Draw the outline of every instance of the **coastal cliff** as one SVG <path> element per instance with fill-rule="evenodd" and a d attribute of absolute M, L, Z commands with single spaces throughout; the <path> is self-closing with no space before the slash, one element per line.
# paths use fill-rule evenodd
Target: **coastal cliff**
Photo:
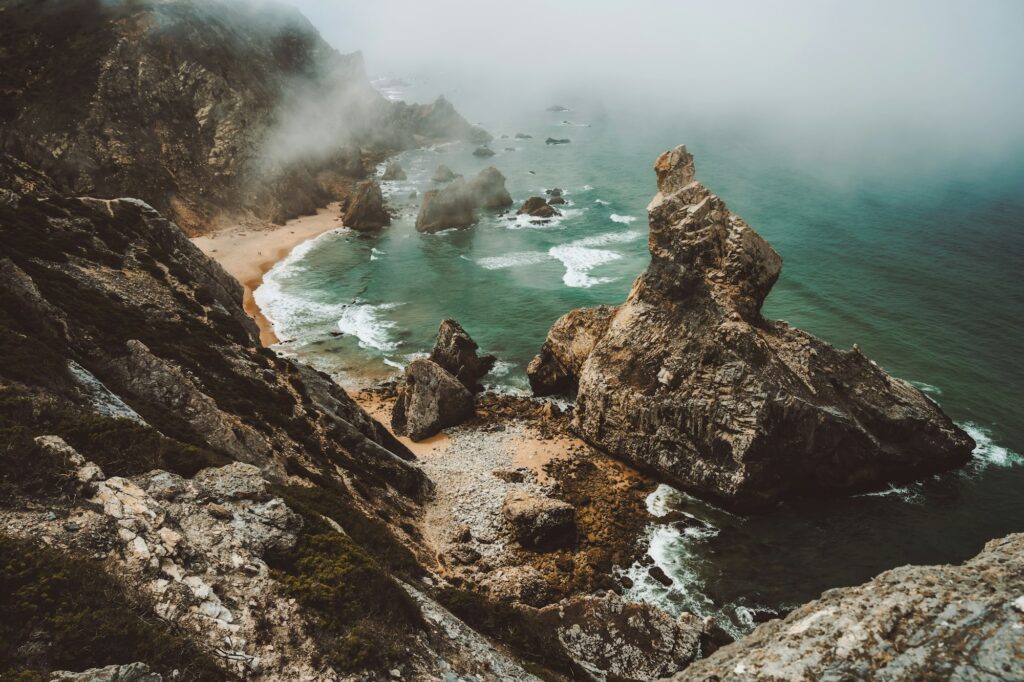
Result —
<path fill-rule="evenodd" d="M 576 428 L 587 441 L 686 488 L 740 511 L 762 508 L 786 499 L 864 490 L 941 471 L 967 462 L 974 442 L 917 388 L 886 373 L 857 349 L 845 352 L 785 323 L 763 319 L 759 310 L 781 271 L 781 259 L 768 243 L 695 178 L 693 158 L 683 146 L 662 154 L 655 164 L 658 192 L 649 207 L 651 264 L 635 283 L 624 305 L 574 311 L 557 321 L 529 371 L 534 393 L 545 394 L 577 388 Z"/>

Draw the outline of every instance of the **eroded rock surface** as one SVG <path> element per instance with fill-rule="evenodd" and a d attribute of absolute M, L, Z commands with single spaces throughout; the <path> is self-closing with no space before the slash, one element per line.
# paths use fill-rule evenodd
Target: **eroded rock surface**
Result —
<path fill-rule="evenodd" d="M 429 358 L 455 377 L 472 393 L 479 393 L 484 389 L 479 382 L 493 367 L 497 358 L 492 355 L 478 356 L 479 346 L 456 320 L 446 319 L 441 322 L 435 345 Z"/>
<path fill-rule="evenodd" d="M 380 187 L 376 181 L 371 179 L 360 182 L 356 187 L 354 192 L 345 197 L 340 206 L 343 225 L 358 231 L 374 231 L 391 224 L 391 216 L 386 207 Z"/>
<path fill-rule="evenodd" d="M 555 216 L 562 215 L 559 211 L 549 204 L 547 200 L 542 197 L 536 196 L 526 199 L 517 212 L 520 215 L 527 215 L 540 218 L 550 218 Z"/>
<path fill-rule="evenodd" d="M 887 571 L 864 585 L 831 590 L 782 619 L 762 624 L 751 634 L 724 648 L 672 678 L 677 682 L 731 681 L 832 680 L 861 679 L 894 680 L 1024 680 L 1024 537 L 1020 533 L 989 542 L 981 553 L 962 565 L 907 566 Z"/>
<path fill-rule="evenodd" d="M 683 146 L 662 155 L 656 164 L 659 192 L 649 206 L 651 262 L 621 306 L 598 313 L 573 312 L 556 322 L 541 354 L 531 365 L 531 381 L 541 393 L 578 385 L 577 428 L 586 440 L 635 464 L 653 470 L 673 482 L 736 509 L 761 508 L 789 497 L 859 490 L 940 471 L 966 462 L 974 444 L 933 402 L 908 383 L 887 374 L 857 350 L 843 352 L 783 322 L 764 320 L 759 309 L 781 271 L 781 259 L 768 243 L 694 177 L 693 159 Z"/>
<path fill-rule="evenodd" d="M 403 385 L 399 388 L 399 397 L 393 409 L 391 422 L 393 430 L 400 435 L 406 435 L 416 442 L 436 434 L 443 429 L 460 424 L 473 415 L 473 396 L 465 386 L 436 363 L 427 359 L 415 359 L 407 366 Z"/>
<path fill-rule="evenodd" d="M 577 533 L 575 509 L 572 505 L 560 500 L 523 490 L 514 490 L 506 495 L 502 509 L 503 515 L 513 529 L 516 537 L 522 546 L 533 549 L 546 549 L 569 546 L 575 542 Z"/>

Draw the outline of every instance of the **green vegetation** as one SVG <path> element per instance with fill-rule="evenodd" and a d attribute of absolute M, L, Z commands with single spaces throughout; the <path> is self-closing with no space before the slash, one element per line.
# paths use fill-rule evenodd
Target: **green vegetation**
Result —
<path fill-rule="evenodd" d="M 179 670 L 179 678 L 203 682 L 228 679 L 210 657 L 151 614 L 144 604 L 134 598 L 96 562 L 78 558 L 23 540 L 0 537 L 0 680 L 25 682 L 44 678 L 49 671 L 59 669 L 81 670 L 108 665 L 143 661 L 169 678 L 170 671 Z"/>

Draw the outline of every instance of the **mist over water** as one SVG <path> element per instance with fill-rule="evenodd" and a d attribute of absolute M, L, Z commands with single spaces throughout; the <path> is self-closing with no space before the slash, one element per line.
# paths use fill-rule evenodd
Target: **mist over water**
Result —
<path fill-rule="evenodd" d="M 888 371 L 921 387 L 980 443 L 970 466 L 907 487 L 826 503 L 787 506 L 761 517 L 734 517 L 687 496 L 663 490 L 656 504 L 686 511 L 702 522 L 688 528 L 652 527 L 652 554 L 677 581 L 667 590 L 635 570 L 634 597 L 724 617 L 736 633 L 750 628 L 757 617 L 813 599 L 824 589 L 861 582 L 902 563 L 962 562 L 991 538 L 1024 530 L 1024 411 L 1019 398 L 1024 379 L 1024 169 L 1021 71 L 1024 47 L 1014 34 L 1024 23 L 1024 5 L 1017 3 L 772 3 L 721 3 L 711 8 L 655 2 L 630 3 L 628 8 L 591 7 L 583 3 L 517 3 L 499 10 L 468 3 L 296 3 L 339 50 L 363 49 L 368 70 L 390 94 L 424 102 L 444 93 L 463 114 L 494 132 L 496 157 L 480 160 L 461 143 L 399 156 L 409 180 L 381 184 L 400 217 L 378 236 L 340 232 L 325 235 L 276 268 L 258 295 L 288 342 L 282 347 L 343 375 L 384 377 L 430 347 L 439 320 L 453 316 L 504 363 L 494 382 L 504 388 L 525 389 L 524 369 L 555 319 L 574 307 L 621 302 L 647 262 L 645 206 L 654 192 L 653 160 L 664 150 L 685 142 L 695 157 L 698 177 L 774 245 L 786 264 L 764 310 L 845 349 L 855 344 Z M 441 162 L 467 177 L 492 164 L 504 174 L 516 204 L 551 187 L 563 188 L 570 203 L 563 218 L 542 226 L 487 212 L 473 229 L 421 236 L 412 228 L 420 197 Z M 547 136 L 571 138 L 567 146 L 544 146 Z M 571 111 L 544 112 L 557 102 Z"/>

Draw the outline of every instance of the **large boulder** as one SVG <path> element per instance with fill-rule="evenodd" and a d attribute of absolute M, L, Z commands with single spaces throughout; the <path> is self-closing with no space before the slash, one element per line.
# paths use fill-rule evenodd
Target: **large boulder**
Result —
<path fill-rule="evenodd" d="M 442 321 L 439 328 L 435 345 L 429 358 L 452 375 L 473 393 L 480 393 L 483 389 L 479 382 L 493 367 L 497 358 L 492 355 L 479 356 L 477 353 L 479 346 L 456 320 L 447 319 Z"/>
<path fill-rule="evenodd" d="M 482 170 L 470 183 L 470 187 L 478 206 L 484 208 L 502 208 L 513 204 L 513 200 L 506 187 L 506 179 L 495 167 L 491 166 Z"/>
<path fill-rule="evenodd" d="M 436 183 L 445 183 L 450 182 L 459 176 L 453 172 L 450 168 L 443 164 L 438 166 L 431 178 L 432 181 Z"/>
<path fill-rule="evenodd" d="M 675 619 L 651 604 L 626 602 L 612 591 L 600 596 L 576 596 L 542 608 L 538 614 L 540 622 L 552 628 L 568 655 L 598 680 L 610 675 L 613 679 L 650 680 L 669 675 L 687 666 L 697 655 L 704 626 L 701 619 L 687 612 Z"/>
<path fill-rule="evenodd" d="M 520 215 L 527 215 L 540 218 L 549 218 L 561 215 L 560 211 L 551 206 L 543 197 L 535 196 L 527 199 L 517 212 Z"/>
<path fill-rule="evenodd" d="M 577 530 L 575 508 L 566 502 L 523 490 L 517 489 L 508 493 L 503 501 L 502 514 L 511 526 L 517 539 L 522 546 L 531 549 L 546 550 L 570 546 L 576 542 Z"/>
<path fill-rule="evenodd" d="M 353 192 L 342 201 L 341 208 L 342 223 L 347 227 L 359 231 L 373 231 L 389 225 L 391 221 L 391 217 L 384 205 L 384 198 L 379 185 L 375 180 L 366 180 L 358 184 Z"/>
<path fill-rule="evenodd" d="M 416 442 L 434 435 L 443 429 L 460 424 L 473 416 L 474 411 L 472 394 L 457 379 L 430 359 L 416 359 L 410 363 L 406 369 L 404 382 L 399 391 L 398 399 L 393 409 L 391 425 L 396 434 L 408 436 Z"/>
<path fill-rule="evenodd" d="M 477 157 L 490 157 L 495 155 L 495 152 L 489 147 L 485 145 L 477 147 L 473 152 L 473 155 Z"/>
<path fill-rule="evenodd" d="M 505 178 L 495 167 L 487 167 L 469 182 L 458 177 L 443 189 L 426 191 L 416 222 L 416 229 L 422 232 L 434 232 L 446 229 L 470 227 L 478 221 L 477 208 L 498 208 L 511 205 L 512 200 L 505 186 Z"/>
<path fill-rule="evenodd" d="M 719 650 L 672 678 L 675 682 L 821 680 L 1024 680 L 1024 533 L 990 541 L 981 553 L 963 565 L 906 566 L 887 571 L 864 585 L 830 590 L 782 619 L 765 622 L 751 634 Z"/>
<path fill-rule="evenodd" d="M 407 179 L 407 175 L 403 168 L 396 162 L 392 161 L 387 164 L 381 178 L 386 181 L 394 181 L 405 180 Z"/>
<path fill-rule="evenodd" d="M 694 177 L 693 157 L 681 146 L 660 156 L 656 165 L 659 192 L 649 206 L 651 262 L 621 306 L 598 313 L 574 312 L 556 322 L 541 354 L 531 365 L 531 379 L 541 393 L 577 385 L 576 428 L 587 441 L 685 488 L 742 511 L 762 508 L 786 498 L 857 491 L 933 473 L 966 462 L 974 442 L 922 393 L 907 382 L 890 376 L 855 348 L 845 353 L 783 322 L 764 320 L 759 309 L 781 271 L 781 259 L 768 243 Z"/>

